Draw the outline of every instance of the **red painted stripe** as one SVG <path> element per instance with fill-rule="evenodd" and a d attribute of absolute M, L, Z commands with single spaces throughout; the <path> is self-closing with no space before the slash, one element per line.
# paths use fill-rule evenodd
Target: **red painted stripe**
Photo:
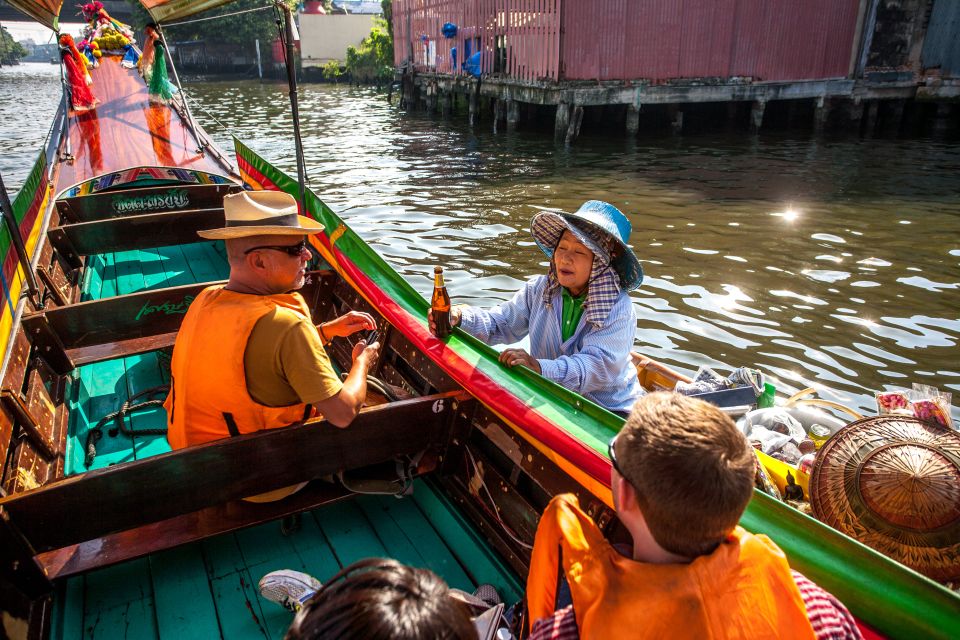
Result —
<path fill-rule="evenodd" d="M 481 372 L 436 338 L 422 325 L 415 320 L 360 269 L 356 266 L 349 256 L 331 245 L 327 234 L 318 234 L 318 239 L 337 261 L 339 265 L 385 317 L 419 348 L 458 382 L 489 407 L 605 486 L 609 486 L 611 465 L 608 460 L 577 438 L 559 428 L 555 424 L 508 392 L 492 378 Z M 242 161 L 250 169 L 250 175 L 272 189 L 278 188 L 273 182 L 246 162 Z M 238 166 L 242 159 L 238 155 Z"/>
<path fill-rule="evenodd" d="M 455 351 L 433 336 L 424 326 L 412 319 L 409 313 L 388 296 L 342 252 L 329 244 L 329 238 L 324 234 L 319 235 L 320 240 L 337 258 L 339 264 L 395 327 L 400 328 L 411 341 L 457 381 L 498 413 L 605 486 L 609 486 L 610 464 L 608 460 L 577 438 L 559 428 L 551 421 L 507 391 L 493 379 L 462 359 Z"/>
<path fill-rule="evenodd" d="M 251 164 L 238 155 L 238 167 L 242 172 L 246 173 L 263 187 L 270 190 L 279 190 L 275 183 L 274 183 Z"/>

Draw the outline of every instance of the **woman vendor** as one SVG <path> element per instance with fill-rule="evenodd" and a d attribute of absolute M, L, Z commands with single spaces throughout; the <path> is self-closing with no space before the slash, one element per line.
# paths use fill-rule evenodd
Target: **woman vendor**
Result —
<path fill-rule="evenodd" d="M 530 335 L 530 353 L 520 348 L 508 348 L 501 353 L 499 361 L 510 367 L 523 365 L 582 395 L 613 412 L 626 416 L 634 403 L 643 393 L 630 357 L 636 329 L 636 317 L 628 292 L 640 286 L 643 276 L 639 261 L 627 244 L 631 230 L 630 223 L 621 211 L 607 203 L 593 200 L 584 203 L 575 214 L 541 212 L 532 219 L 531 232 L 537 244 L 550 260 L 549 273 L 531 278 L 510 300 L 488 310 L 462 305 L 451 307 L 449 322 L 488 344 L 512 344 Z M 435 331 L 432 314 L 429 318 L 431 331 Z"/>

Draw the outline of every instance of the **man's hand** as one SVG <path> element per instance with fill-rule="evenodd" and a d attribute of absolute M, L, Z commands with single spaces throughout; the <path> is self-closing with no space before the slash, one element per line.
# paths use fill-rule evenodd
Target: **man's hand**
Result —
<path fill-rule="evenodd" d="M 499 361 L 506 366 L 511 367 L 522 365 L 527 367 L 539 374 L 541 370 L 538 360 L 534 358 L 523 349 L 506 349 L 499 355 Z"/>
<path fill-rule="evenodd" d="M 345 337 L 363 330 L 372 330 L 376 328 L 376 323 L 373 317 L 367 313 L 355 311 L 351 311 L 331 321 L 320 325 L 324 336 L 329 340 L 335 337 Z"/>
<path fill-rule="evenodd" d="M 450 312 L 450 323 L 451 327 L 459 326 L 461 320 L 462 310 L 466 305 L 452 305 Z M 428 321 L 429 329 L 432 334 L 436 335 L 436 325 L 433 316 L 432 309 L 428 309 Z"/>
<path fill-rule="evenodd" d="M 379 340 L 368 345 L 365 340 L 360 340 L 354 345 L 352 353 L 352 359 L 355 364 L 361 364 L 364 376 L 368 373 L 377 359 L 379 353 L 380 345 Z"/>

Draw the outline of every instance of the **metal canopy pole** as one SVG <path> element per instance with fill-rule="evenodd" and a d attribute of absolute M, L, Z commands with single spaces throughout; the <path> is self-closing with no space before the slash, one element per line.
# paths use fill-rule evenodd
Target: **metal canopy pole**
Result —
<path fill-rule="evenodd" d="M 185 95 L 170 51 L 165 39 L 165 36 L 159 23 L 156 23 L 157 30 L 163 45 L 165 55 L 168 61 L 186 113 L 186 118 L 189 126 L 198 144 L 197 152 L 203 155 L 207 144 L 200 136 L 195 122 L 192 116 L 186 95 Z"/>
<path fill-rule="evenodd" d="M 293 122 L 300 196 L 299 201 L 302 213 L 306 211 L 306 202 L 305 198 L 306 186 L 306 168 L 300 130 L 298 100 L 294 51 L 293 17 L 291 9 L 286 3 L 277 2 L 276 6 L 282 9 L 284 16 L 284 30 L 286 50 L 285 55 L 285 63 L 287 74 Z"/>
<path fill-rule="evenodd" d="M 28 294 L 33 300 L 39 300 L 39 292 L 34 274 L 15 217 L 14 212 L 1 176 L 0 177 L 0 207 L 2 211 L 3 219 L 11 236 L 12 242 L 23 270 Z"/>

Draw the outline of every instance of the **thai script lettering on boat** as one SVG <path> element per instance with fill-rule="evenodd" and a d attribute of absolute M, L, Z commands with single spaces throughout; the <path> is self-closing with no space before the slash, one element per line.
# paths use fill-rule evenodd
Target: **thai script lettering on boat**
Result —
<path fill-rule="evenodd" d="M 183 208 L 189 205 L 189 198 L 186 192 L 182 190 L 172 190 L 165 193 L 161 193 L 129 198 L 117 198 L 112 203 L 113 211 L 119 214 L 165 209 L 174 209 Z"/>
<path fill-rule="evenodd" d="M 144 317 L 158 312 L 167 315 L 180 314 L 184 314 L 196 296 L 188 295 L 183 298 L 180 302 L 171 302 L 167 301 L 159 304 L 154 304 L 148 300 L 143 306 L 134 319 L 139 320 Z"/>

